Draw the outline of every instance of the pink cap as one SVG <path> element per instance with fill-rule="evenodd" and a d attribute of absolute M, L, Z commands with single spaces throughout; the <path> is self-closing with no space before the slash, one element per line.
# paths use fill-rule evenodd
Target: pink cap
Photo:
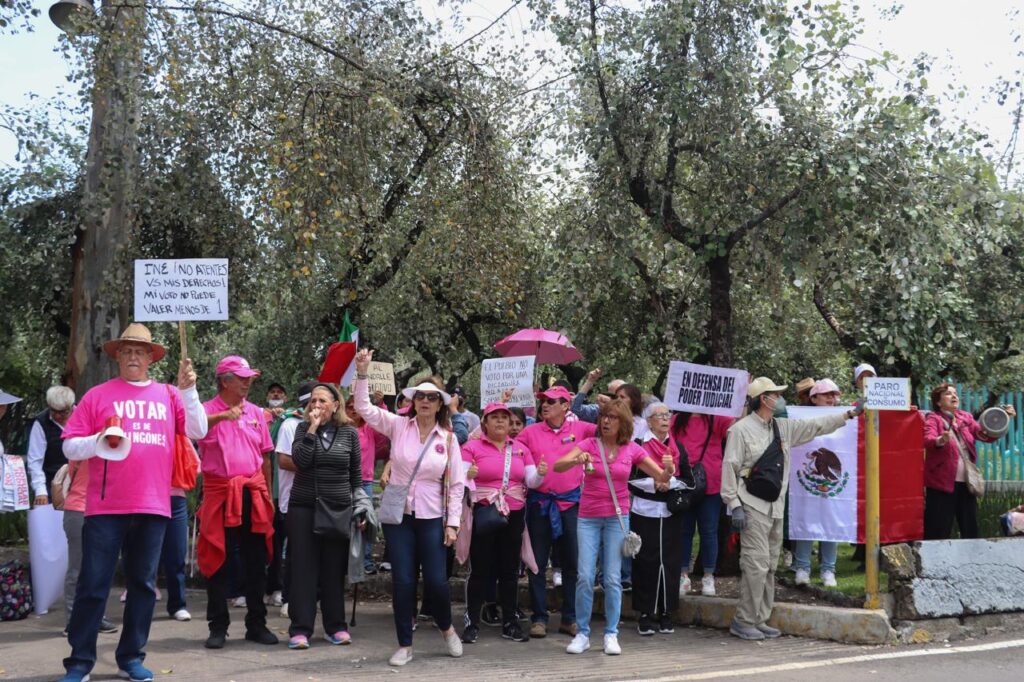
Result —
<path fill-rule="evenodd" d="M 834 393 L 841 394 L 839 387 L 830 379 L 827 378 L 816 381 L 810 390 L 809 395 L 814 396 L 814 395 Z"/>
<path fill-rule="evenodd" d="M 511 414 L 509 407 L 505 403 L 499 402 L 494 402 L 486 405 L 481 416 L 482 419 L 487 417 L 490 414 L 499 411 L 503 411 L 509 414 Z"/>
<path fill-rule="evenodd" d="M 233 356 L 227 356 L 220 360 L 216 369 L 216 375 L 219 376 L 230 373 L 242 378 L 260 377 L 261 371 L 251 368 L 249 364 L 243 357 L 231 355 Z"/>
<path fill-rule="evenodd" d="M 572 397 L 568 390 L 561 386 L 554 386 L 544 391 L 536 393 L 536 398 L 563 399 L 567 401 L 571 403 Z"/>

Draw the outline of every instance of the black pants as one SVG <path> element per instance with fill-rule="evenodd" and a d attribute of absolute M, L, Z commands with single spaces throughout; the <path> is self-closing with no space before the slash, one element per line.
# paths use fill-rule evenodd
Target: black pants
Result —
<path fill-rule="evenodd" d="M 969 492 L 966 482 L 956 482 L 952 494 L 932 488 L 926 488 L 924 519 L 924 540 L 950 539 L 954 518 L 962 539 L 971 539 L 980 537 L 977 519 L 977 498 Z"/>
<path fill-rule="evenodd" d="M 283 558 L 283 550 L 285 541 L 287 537 L 287 527 L 285 521 L 285 515 L 275 508 L 273 527 L 274 527 L 274 537 L 273 541 L 274 555 L 267 571 L 266 594 L 270 595 L 276 591 L 284 591 Z"/>
<path fill-rule="evenodd" d="M 314 511 L 312 507 L 290 506 L 287 516 L 288 529 L 289 562 L 292 573 L 299 578 L 289 586 L 289 615 L 291 622 L 288 636 L 303 635 L 312 636 L 316 614 L 318 593 L 324 632 L 331 635 L 349 628 L 345 619 L 344 587 L 349 547 L 349 540 L 326 538 L 313 534 Z"/>
<path fill-rule="evenodd" d="M 471 624 L 478 625 L 489 582 L 498 577 L 498 595 L 504 624 L 515 622 L 518 596 L 518 574 L 525 515 L 525 509 L 509 512 L 507 525 L 501 530 L 484 535 L 479 534 L 474 526 L 470 553 L 471 572 L 467 582 L 467 611 Z"/>
<path fill-rule="evenodd" d="M 266 626 L 266 609 L 263 599 L 265 593 L 266 569 L 268 561 L 265 535 L 251 532 L 252 523 L 251 512 L 252 503 L 250 491 L 243 488 L 242 521 L 241 526 L 225 528 L 225 542 L 229 552 L 232 545 L 237 543 L 240 548 L 244 568 L 247 609 L 245 623 L 247 631 L 256 631 Z M 225 557 L 224 565 L 208 580 L 207 589 L 208 600 L 207 611 L 208 626 L 211 632 L 226 632 L 230 623 L 230 617 L 227 602 L 229 595 L 229 574 L 231 570 L 229 557 Z"/>
<path fill-rule="evenodd" d="M 664 518 L 652 518 L 630 513 L 629 528 L 642 538 L 641 549 L 632 562 L 633 592 L 633 606 L 638 613 L 656 616 L 675 613 L 678 607 L 680 577 L 682 560 L 682 514 L 677 514 Z"/>

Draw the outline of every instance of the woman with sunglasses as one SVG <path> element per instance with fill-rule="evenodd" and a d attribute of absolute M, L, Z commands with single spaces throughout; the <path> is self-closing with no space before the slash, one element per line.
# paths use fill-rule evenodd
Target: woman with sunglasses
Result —
<path fill-rule="evenodd" d="M 580 654 L 590 648 L 590 621 L 593 604 L 594 583 L 599 553 L 601 557 L 605 616 L 604 653 L 616 656 L 622 652 L 617 638 L 622 596 L 621 578 L 622 548 L 630 506 L 627 482 L 634 465 L 653 478 L 662 486 L 667 486 L 674 469 L 670 455 L 663 458 L 664 469 L 631 439 L 633 428 L 632 411 L 625 401 L 616 399 L 601 408 L 599 415 L 599 435 L 584 440 L 553 465 L 554 472 L 564 473 L 575 469 L 585 473 L 579 507 L 576 600 L 577 633 L 565 651 L 571 654 Z M 612 484 L 610 490 L 605 470 L 606 460 Z"/>
<path fill-rule="evenodd" d="M 408 417 L 393 414 L 370 403 L 368 387 L 368 372 L 373 352 L 362 348 L 355 357 L 357 376 L 353 386 L 356 412 L 374 429 L 391 440 L 389 484 L 408 486 L 403 518 L 400 524 L 383 524 L 392 570 L 393 613 L 399 647 L 389 660 L 390 665 L 403 666 L 412 660 L 413 626 L 416 602 L 416 576 L 418 567 L 422 569 L 424 581 L 424 598 L 430 602 L 432 614 L 445 642 L 449 656 L 460 657 L 463 651 L 461 639 L 452 625 L 450 592 L 446 572 L 447 548 L 455 544 L 459 527 L 465 478 L 458 441 L 452 433 L 449 409 L 451 397 L 435 384 L 425 382 L 401 391 L 413 404 Z"/>

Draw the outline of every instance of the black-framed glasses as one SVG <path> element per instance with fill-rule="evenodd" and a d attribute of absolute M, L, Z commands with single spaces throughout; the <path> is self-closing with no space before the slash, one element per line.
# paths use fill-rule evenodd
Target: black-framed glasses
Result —
<path fill-rule="evenodd" d="M 440 400 L 441 396 L 437 393 L 432 393 L 416 392 L 413 396 L 413 400 L 425 400 L 429 402 L 436 402 Z"/>
<path fill-rule="evenodd" d="M 651 414 L 649 418 L 667 420 L 671 417 L 671 413 L 655 413 Z"/>
<path fill-rule="evenodd" d="M 546 398 L 542 400 L 542 404 L 545 405 L 565 404 L 568 402 L 564 399 L 558 398 Z"/>

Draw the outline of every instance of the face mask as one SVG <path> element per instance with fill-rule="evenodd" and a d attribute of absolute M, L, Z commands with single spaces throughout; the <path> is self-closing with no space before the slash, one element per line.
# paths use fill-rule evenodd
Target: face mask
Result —
<path fill-rule="evenodd" d="M 273 399 L 268 401 L 269 407 L 274 408 L 282 407 L 285 402 L 283 399 Z"/>
<path fill-rule="evenodd" d="M 773 416 L 781 416 L 785 413 L 787 405 L 785 400 L 782 396 L 778 396 L 773 406 Z"/>

